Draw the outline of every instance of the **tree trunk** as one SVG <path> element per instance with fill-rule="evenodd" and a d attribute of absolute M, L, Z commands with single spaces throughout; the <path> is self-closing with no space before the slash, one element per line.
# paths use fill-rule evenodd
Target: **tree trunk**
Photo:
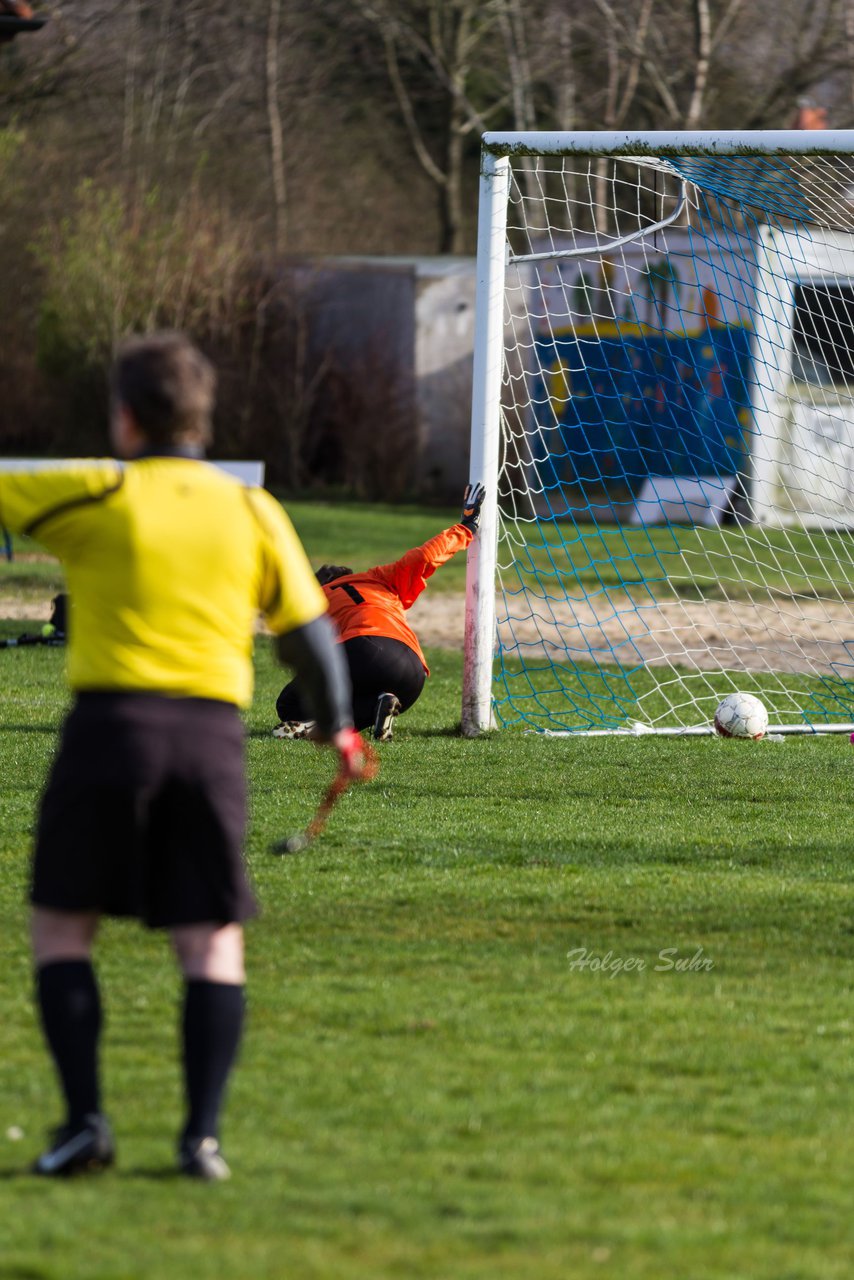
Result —
<path fill-rule="evenodd" d="M 689 130 L 698 128 L 703 112 L 711 58 L 711 19 L 708 0 L 694 0 L 694 10 L 696 37 L 696 58 L 692 96 L 686 114 L 684 127 Z"/>
<path fill-rule="evenodd" d="M 277 253 L 283 253 L 287 240 L 287 193 L 283 149 L 283 133 L 279 103 L 279 34 L 280 0 L 270 0 L 266 45 L 266 94 L 270 144 L 271 173 L 274 207 L 274 246 Z"/>

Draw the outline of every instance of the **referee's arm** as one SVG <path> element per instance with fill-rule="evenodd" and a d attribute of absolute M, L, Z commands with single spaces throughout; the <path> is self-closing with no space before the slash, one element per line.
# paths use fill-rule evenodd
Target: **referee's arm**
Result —
<path fill-rule="evenodd" d="M 276 637 L 276 651 L 280 662 L 294 668 L 322 739 L 330 741 L 342 730 L 353 728 L 352 695 L 349 671 L 337 641 L 335 629 L 327 615 L 323 615 Z"/>
<path fill-rule="evenodd" d="M 247 498 L 264 534 L 265 552 L 265 571 L 261 595 L 261 606 L 268 625 L 274 634 L 277 654 L 282 663 L 292 667 L 305 690 L 310 711 L 317 724 L 317 736 L 341 749 L 343 740 L 353 732 L 352 695 L 348 666 L 337 643 L 337 634 L 327 614 L 328 603 L 290 521 L 279 504 L 265 490 L 246 490 Z"/>

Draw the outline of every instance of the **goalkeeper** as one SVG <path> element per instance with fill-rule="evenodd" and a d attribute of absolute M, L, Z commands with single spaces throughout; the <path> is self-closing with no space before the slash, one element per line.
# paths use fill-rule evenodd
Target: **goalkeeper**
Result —
<path fill-rule="evenodd" d="M 356 730 L 371 729 L 375 741 L 391 741 L 395 716 L 409 709 L 420 696 L 429 670 L 417 638 L 404 615 L 425 588 L 431 574 L 460 551 L 468 547 L 478 526 L 484 495 L 483 485 L 467 485 L 460 521 L 392 563 L 357 572 L 345 566 L 323 565 L 316 574 L 328 601 L 329 614 L 336 627 L 349 668 L 353 694 L 353 714 Z M 313 737 L 315 724 L 308 717 L 303 683 L 298 677 L 282 690 L 275 705 L 281 723 L 272 731 L 275 737 L 292 739 Z"/>

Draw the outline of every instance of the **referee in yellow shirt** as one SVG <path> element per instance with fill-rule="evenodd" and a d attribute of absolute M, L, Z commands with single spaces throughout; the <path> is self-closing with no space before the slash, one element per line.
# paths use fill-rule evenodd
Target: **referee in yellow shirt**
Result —
<path fill-rule="evenodd" d="M 39 1011 L 67 1105 L 67 1117 L 33 1168 L 52 1177 L 101 1168 L 114 1161 L 114 1140 L 101 1107 L 98 1063 L 101 1005 L 91 952 L 101 915 L 130 916 L 168 932 L 185 980 L 182 1032 L 187 1117 L 177 1145 L 180 1171 L 214 1181 L 230 1174 L 219 1147 L 219 1112 L 242 1033 L 244 1010 L 243 922 L 257 910 L 244 870 L 245 774 L 240 708 L 251 699 L 253 634 L 259 611 L 276 636 L 280 656 L 309 683 L 322 736 L 338 750 L 344 770 L 357 778 L 365 767 L 361 741 L 352 728 L 349 682 L 326 612 L 326 602 L 293 528 L 277 502 L 263 490 L 248 488 L 202 459 L 210 438 L 216 374 L 204 356 L 181 334 L 160 334 L 128 342 L 114 366 L 110 441 L 119 460 L 81 461 L 45 471 L 0 475 L 0 521 L 9 528 L 33 536 L 63 561 L 70 598 L 68 675 L 75 697 L 41 804 L 32 869 L 32 937 Z"/>

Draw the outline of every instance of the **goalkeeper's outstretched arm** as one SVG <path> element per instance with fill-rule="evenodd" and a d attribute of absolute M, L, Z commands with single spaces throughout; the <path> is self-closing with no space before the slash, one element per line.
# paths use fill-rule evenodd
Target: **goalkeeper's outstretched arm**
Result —
<path fill-rule="evenodd" d="M 379 576 L 399 597 L 405 609 L 409 609 L 427 585 L 427 581 L 437 569 L 470 544 L 478 528 L 485 491 L 481 484 L 466 486 L 460 519 L 456 524 L 438 534 L 419 547 L 414 548 L 394 563 L 378 567 L 370 572 Z"/>

